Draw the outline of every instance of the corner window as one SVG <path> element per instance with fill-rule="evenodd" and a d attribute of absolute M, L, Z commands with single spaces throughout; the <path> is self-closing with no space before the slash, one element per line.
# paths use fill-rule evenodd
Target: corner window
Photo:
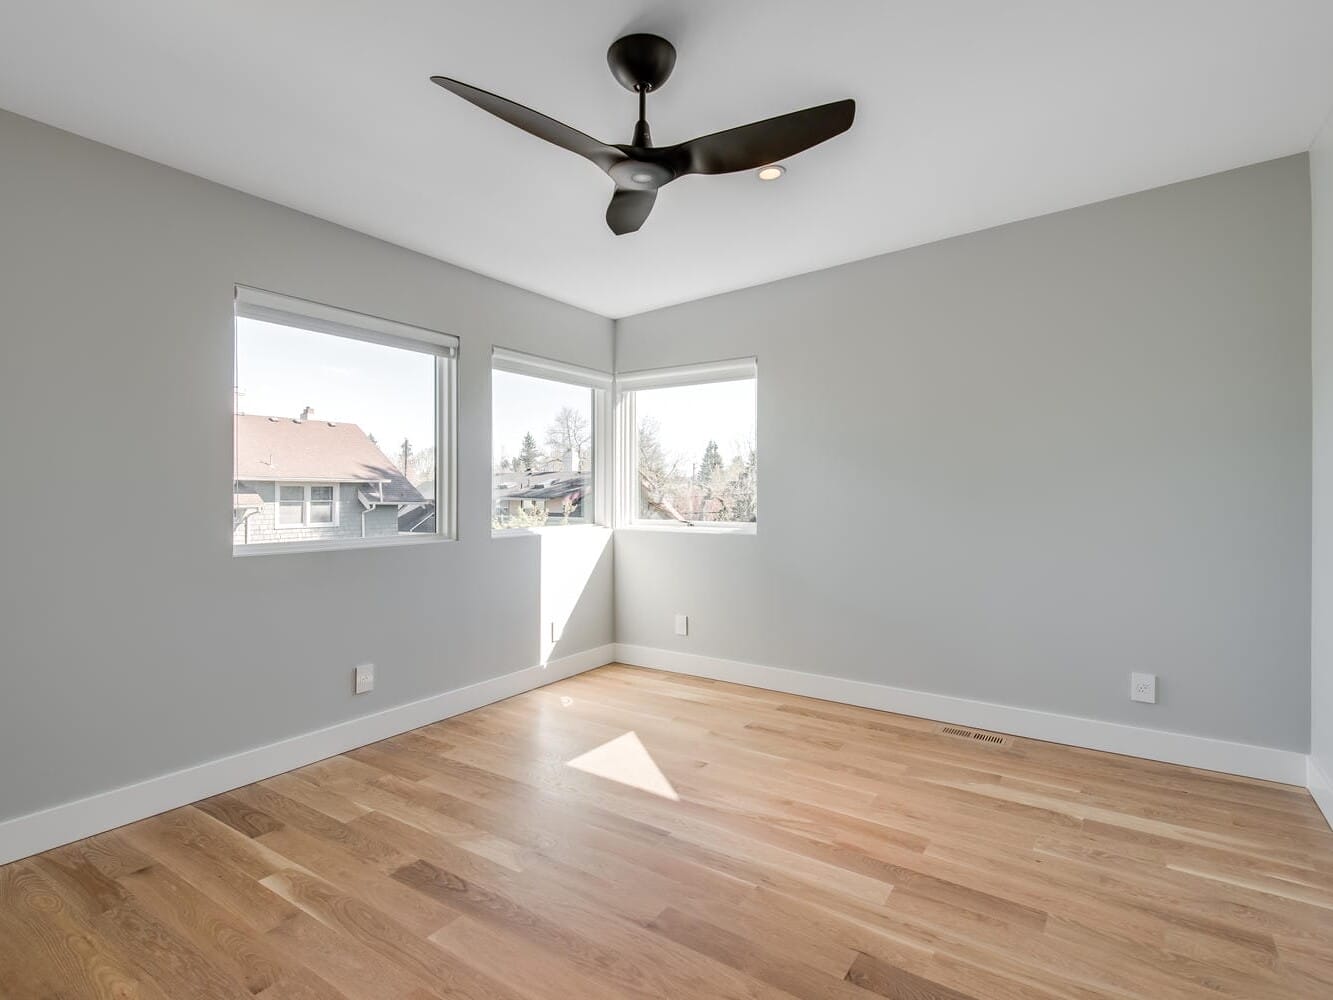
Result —
<path fill-rule="evenodd" d="M 452 535 L 452 448 L 456 339 L 443 334 L 239 286 L 235 306 L 235 384 L 232 542 L 236 554 L 372 545 Z"/>
<path fill-rule="evenodd" d="M 616 376 L 621 479 L 618 491 L 620 523 L 629 525 L 719 528 L 753 530 L 758 514 L 757 409 L 757 366 L 752 359 L 634 373 Z"/>
<path fill-rule="evenodd" d="M 497 348 L 492 357 L 492 528 L 495 532 L 607 522 L 604 478 L 611 375 Z"/>

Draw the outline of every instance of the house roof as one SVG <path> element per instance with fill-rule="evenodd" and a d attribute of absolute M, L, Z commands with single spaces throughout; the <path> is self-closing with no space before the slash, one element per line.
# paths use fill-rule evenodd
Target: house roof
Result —
<path fill-rule="evenodd" d="M 589 483 L 589 476 L 585 474 L 556 479 L 530 488 L 509 492 L 501 495 L 496 499 L 553 499 L 571 496 L 577 498 L 587 491 Z"/>
<path fill-rule="evenodd" d="M 383 484 L 382 500 L 376 487 L 361 492 L 373 494 L 374 502 L 420 502 L 424 497 L 356 424 L 251 415 L 236 415 L 236 478 L 238 482 L 253 481 L 304 482 L 314 481 Z"/>
<path fill-rule="evenodd" d="M 407 506 L 400 508 L 398 522 L 400 531 L 412 533 L 436 533 L 437 527 L 435 505 L 429 502 L 424 504 Z"/>
<path fill-rule="evenodd" d="M 425 498 L 421 489 L 413 485 L 399 473 L 396 479 L 387 480 L 379 487 L 372 485 L 359 489 L 359 496 L 368 507 L 380 504 L 394 504 L 421 503 Z"/>

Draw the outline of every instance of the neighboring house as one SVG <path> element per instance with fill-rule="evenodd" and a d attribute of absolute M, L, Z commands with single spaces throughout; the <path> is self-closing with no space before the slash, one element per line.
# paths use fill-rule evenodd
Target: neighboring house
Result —
<path fill-rule="evenodd" d="M 401 509 L 430 506 L 429 518 L 420 517 L 416 524 L 434 523 L 434 507 L 356 424 L 309 420 L 309 409 L 299 418 L 246 415 L 235 416 L 236 470 L 234 489 L 233 542 L 238 544 L 345 539 L 399 535 Z"/>
<path fill-rule="evenodd" d="M 520 511 L 531 513 L 544 509 L 548 518 L 554 521 L 562 519 L 568 514 L 571 519 L 582 520 L 585 516 L 586 502 L 590 499 L 591 473 L 577 471 L 579 462 L 571 452 L 562 462 L 551 463 L 561 467 L 544 471 L 512 472 L 508 471 L 495 473 L 493 477 L 494 520 L 501 525 L 508 524 L 520 515 Z"/>

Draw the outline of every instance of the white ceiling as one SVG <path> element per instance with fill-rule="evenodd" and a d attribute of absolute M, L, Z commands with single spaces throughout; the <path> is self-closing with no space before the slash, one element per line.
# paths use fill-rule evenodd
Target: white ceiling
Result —
<path fill-rule="evenodd" d="M 609 316 L 624 315 L 1305 150 L 1333 102 L 1333 2 L 1322 0 L 680 0 L 507 0 L 483 3 L 413 0 L 59 0 L 7 2 L 0 37 L 0 106 L 22 114 Z M 849 95 L 859 103 L 852 131 L 791 160 L 786 178 L 766 185 L 750 174 L 684 178 L 665 189 L 641 233 L 616 238 L 603 223 L 612 182 L 591 164 L 505 125 L 427 82 L 432 73 L 451 75 L 536 108 L 606 141 L 629 142 L 635 99 L 612 79 L 603 58 L 609 42 L 629 30 L 656 30 L 680 52 L 674 76 L 648 103 L 654 139 L 664 144 Z"/>

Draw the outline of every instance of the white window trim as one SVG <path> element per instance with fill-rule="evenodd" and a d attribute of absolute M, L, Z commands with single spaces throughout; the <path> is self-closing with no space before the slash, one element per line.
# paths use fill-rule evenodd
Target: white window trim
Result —
<path fill-rule="evenodd" d="M 301 483 L 275 481 L 274 520 L 274 530 L 296 530 L 329 529 L 339 527 L 341 518 L 341 484 L 334 482 L 323 482 Z M 316 487 L 327 487 L 332 489 L 333 520 L 328 522 L 315 522 L 311 520 L 312 489 Z M 285 524 L 280 521 L 280 510 L 284 504 L 294 505 L 295 501 L 282 501 L 281 492 L 283 487 L 303 489 L 303 499 L 301 503 L 302 521 L 298 523 L 289 523 Z"/>
<path fill-rule="evenodd" d="M 638 441 L 635 393 L 640 390 L 667 388 L 754 379 L 756 383 L 756 454 L 758 447 L 758 363 L 756 357 L 741 358 L 615 374 L 614 391 L 615 462 L 614 523 L 615 529 L 702 534 L 757 534 L 757 522 L 682 522 L 640 518 L 638 514 L 639 494 L 638 479 Z"/>
<path fill-rule="evenodd" d="M 458 367 L 459 338 L 448 334 L 238 284 L 234 286 L 233 351 L 233 387 L 237 383 L 235 368 L 236 318 L 248 318 L 422 353 L 434 357 L 435 397 L 435 481 L 436 530 L 434 534 L 393 535 L 375 538 L 350 538 L 281 543 L 235 542 L 234 524 L 230 535 L 233 555 L 296 553 L 339 548 L 365 548 L 457 540 Z M 309 525 L 309 490 L 303 510 L 303 525 L 278 525 L 279 494 L 275 488 L 274 527 L 311 529 L 337 526 L 341 517 L 341 498 L 338 483 L 334 482 L 334 524 Z M 234 456 L 231 481 L 236 482 Z"/>
<path fill-rule="evenodd" d="M 591 415 L 592 427 L 591 449 L 593 496 L 592 512 L 577 524 L 548 526 L 552 529 L 569 530 L 584 527 L 610 528 L 613 510 L 611 495 L 614 482 L 611 457 L 612 429 L 612 393 L 615 378 L 609 373 L 494 346 L 492 353 L 492 373 L 497 370 L 588 388 L 592 393 Z M 521 536 L 549 529 L 505 528 L 492 530 L 492 538 Z M 493 485 L 494 421 L 492 400 L 489 462 L 491 466 Z M 488 498 L 488 511 L 494 513 L 494 491 L 492 485 Z"/>

